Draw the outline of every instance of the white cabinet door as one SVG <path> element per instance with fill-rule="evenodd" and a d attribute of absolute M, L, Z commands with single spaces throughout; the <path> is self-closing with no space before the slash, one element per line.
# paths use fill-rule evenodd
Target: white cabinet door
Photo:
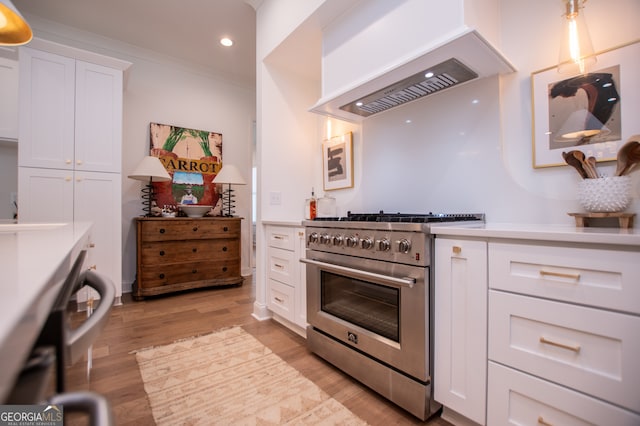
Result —
<path fill-rule="evenodd" d="M 17 140 L 18 136 L 18 84 L 19 78 L 18 69 L 18 61 L 6 58 L 0 57 L 0 139 L 11 140 Z"/>
<path fill-rule="evenodd" d="M 434 396 L 436 401 L 479 424 L 484 425 L 486 416 L 487 327 L 487 243 L 482 241 L 442 238 L 436 238 L 435 247 L 435 286 Z"/>
<path fill-rule="evenodd" d="M 122 216 L 121 207 L 121 178 L 119 174 L 111 173 L 75 171 L 74 179 L 74 221 L 93 222 L 91 237 L 92 264 L 96 265 L 96 270 L 111 279 L 115 286 L 117 300 L 121 296 L 122 292 L 121 278 L 122 274 L 121 249 L 122 242 L 121 225 Z M 82 296 L 78 294 L 79 302 L 83 302 Z"/>
<path fill-rule="evenodd" d="M 74 158 L 75 72 L 75 60 L 70 58 L 24 47 L 20 47 L 19 116 L 19 166 L 64 169 L 72 170 Z"/>
<path fill-rule="evenodd" d="M 122 71 L 81 61 L 76 61 L 75 147 L 75 169 L 120 173 L 121 169 L 122 112 L 123 93 Z"/>
<path fill-rule="evenodd" d="M 21 223 L 36 222 L 55 222 L 68 223 L 73 222 L 74 190 L 73 171 L 35 168 L 18 167 L 18 180 L 19 202 L 18 219 Z"/>

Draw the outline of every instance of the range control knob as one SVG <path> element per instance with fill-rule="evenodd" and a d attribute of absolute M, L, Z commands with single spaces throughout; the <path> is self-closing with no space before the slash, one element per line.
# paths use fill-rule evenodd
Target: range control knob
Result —
<path fill-rule="evenodd" d="M 344 238 L 343 236 L 338 234 L 333 236 L 333 245 L 336 246 L 342 246 L 344 242 Z"/>
<path fill-rule="evenodd" d="M 378 249 L 380 251 L 389 251 L 391 247 L 390 241 L 388 239 L 384 238 L 382 239 L 377 241 Z"/>
<path fill-rule="evenodd" d="M 359 240 L 357 236 L 353 236 L 353 235 L 346 238 L 346 243 L 347 247 L 357 247 L 358 245 Z"/>
<path fill-rule="evenodd" d="M 402 253 L 408 253 L 411 249 L 411 243 L 409 240 L 405 239 L 402 239 L 398 241 L 398 251 Z"/>
<path fill-rule="evenodd" d="M 318 242 L 319 236 L 317 232 L 312 232 L 308 237 L 308 242 L 311 243 L 316 243 Z"/>
<path fill-rule="evenodd" d="M 320 237 L 320 243 L 323 244 L 327 245 L 331 244 L 331 237 L 327 234 L 322 234 Z"/>
<path fill-rule="evenodd" d="M 361 239 L 361 245 L 362 249 L 369 249 L 373 248 L 374 244 L 373 240 L 369 237 L 364 237 L 366 238 Z"/>

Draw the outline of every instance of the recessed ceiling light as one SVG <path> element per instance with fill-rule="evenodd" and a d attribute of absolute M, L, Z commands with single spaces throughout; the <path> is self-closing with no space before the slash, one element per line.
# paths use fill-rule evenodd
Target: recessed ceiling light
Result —
<path fill-rule="evenodd" d="M 424 78 L 430 78 L 434 76 L 434 73 L 432 72 L 426 72 L 424 76 L 426 77 Z"/>
<path fill-rule="evenodd" d="M 226 37 L 220 39 L 220 44 L 221 44 L 226 47 L 229 47 L 233 45 L 233 41 L 230 39 Z"/>

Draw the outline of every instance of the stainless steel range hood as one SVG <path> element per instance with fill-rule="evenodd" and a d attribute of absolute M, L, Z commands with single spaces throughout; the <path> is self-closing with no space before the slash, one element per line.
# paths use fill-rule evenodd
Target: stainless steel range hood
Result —
<path fill-rule="evenodd" d="M 514 72 L 515 68 L 492 46 L 474 30 L 468 30 L 462 34 L 430 50 L 411 60 L 366 81 L 358 82 L 341 93 L 324 96 L 309 111 L 345 120 L 359 122 L 366 118 L 429 95 L 442 92 L 460 86 L 469 81 L 494 75 Z"/>

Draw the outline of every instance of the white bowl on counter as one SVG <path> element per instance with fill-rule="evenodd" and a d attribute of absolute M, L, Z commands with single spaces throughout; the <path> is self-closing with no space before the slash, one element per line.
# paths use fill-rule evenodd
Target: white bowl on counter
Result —
<path fill-rule="evenodd" d="M 185 213 L 189 217 L 193 218 L 202 217 L 206 214 L 211 210 L 213 206 L 209 205 L 195 205 L 181 204 L 178 205 L 179 209 Z"/>

